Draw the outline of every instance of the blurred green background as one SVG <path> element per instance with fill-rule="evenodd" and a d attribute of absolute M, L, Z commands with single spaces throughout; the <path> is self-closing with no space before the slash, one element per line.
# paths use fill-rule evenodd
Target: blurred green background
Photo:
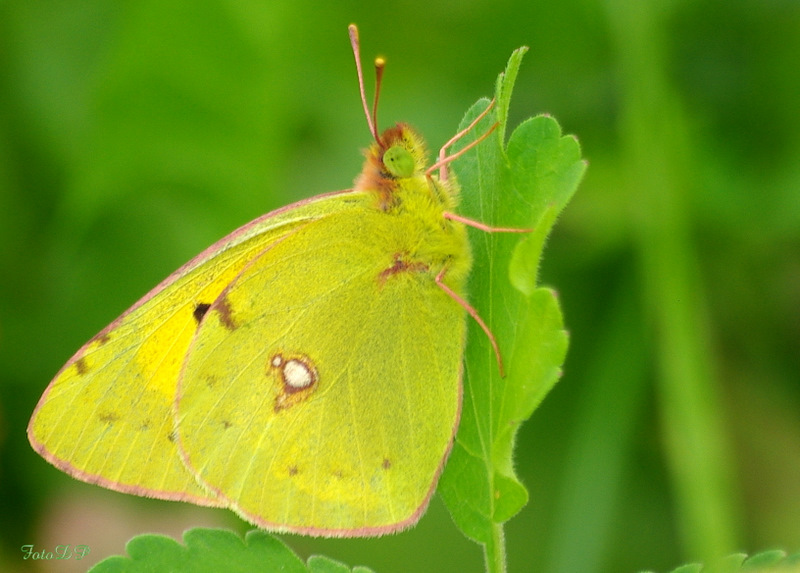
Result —
<path fill-rule="evenodd" d="M 179 536 L 186 526 L 215 524 L 247 529 L 228 512 L 134 498 L 77 482 L 48 465 L 30 449 L 25 434 L 26 421 L 51 377 L 76 349 L 170 272 L 226 232 L 276 207 L 316 193 L 349 187 L 362 165 L 359 150 L 369 145 L 345 26 L 359 23 L 364 57 L 388 57 L 379 122 L 410 121 L 435 149 L 453 134 L 463 113 L 477 98 L 490 93 L 513 48 L 530 45 L 512 101 L 511 124 L 545 111 L 580 138 L 590 170 L 549 243 L 541 278 L 558 289 L 572 340 L 563 379 L 520 433 L 516 468 L 531 494 L 530 504 L 506 527 L 510 572 L 622 572 L 648 568 L 662 572 L 683 562 L 733 551 L 800 550 L 800 68 L 800 3 L 793 0 L 628 1 L 624 0 L 361 2 L 321 3 L 205 0 L 49 1 L 6 0 L 0 9 L 0 571 L 66 571 L 85 570 L 87 561 L 24 562 L 21 545 L 51 550 L 58 544 L 88 544 L 91 562 L 122 550 L 128 536 L 152 530 Z M 316 551 L 379 571 L 482 571 L 481 549 L 458 534 L 439 500 L 415 530 L 379 540 L 286 539 L 304 557 Z"/>

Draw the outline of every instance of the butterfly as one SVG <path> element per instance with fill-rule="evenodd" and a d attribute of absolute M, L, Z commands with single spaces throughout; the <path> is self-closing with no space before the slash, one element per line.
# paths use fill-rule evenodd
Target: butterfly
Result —
<path fill-rule="evenodd" d="M 435 162 L 428 166 L 423 139 L 403 122 L 377 132 L 377 101 L 385 61 L 376 59 L 376 94 L 371 113 L 365 95 L 357 28 L 349 27 L 364 112 L 373 141 L 353 189 L 319 195 L 270 212 L 226 236 L 181 267 L 83 346 L 56 375 L 37 405 L 27 430 L 32 447 L 49 462 L 77 479 L 131 494 L 228 508 L 263 529 L 327 536 L 372 536 L 400 530 L 416 523 L 427 506 L 452 445 L 459 419 L 467 315 L 475 318 L 493 343 L 502 372 L 499 350 L 489 328 L 466 300 L 465 286 L 472 262 L 467 226 L 490 232 L 525 232 L 521 229 L 494 228 L 456 214 L 459 189 L 447 166 L 487 136 L 491 130 L 450 156 L 447 150 L 491 111 L 491 107 L 443 146 Z"/>

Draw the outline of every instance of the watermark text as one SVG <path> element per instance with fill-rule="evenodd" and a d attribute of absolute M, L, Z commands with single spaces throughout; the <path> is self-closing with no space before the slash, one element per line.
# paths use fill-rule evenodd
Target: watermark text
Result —
<path fill-rule="evenodd" d="M 31 545 L 23 545 L 21 549 L 23 553 L 23 559 L 28 560 L 65 560 L 70 559 L 81 560 L 89 554 L 90 550 L 89 545 L 57 545 L 53 550 L 45 549 L 38 549 Z"/>

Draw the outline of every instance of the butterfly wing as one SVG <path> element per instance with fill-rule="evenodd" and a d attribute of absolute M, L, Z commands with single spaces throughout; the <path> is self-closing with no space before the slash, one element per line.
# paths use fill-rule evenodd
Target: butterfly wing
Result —
<path fill-rule="evenodd" d="M 195 335 L 180 381 L 176 409 L 179 442 L 188 468 L 244 518 L 264 528 L 318 535 L 362 536 L 383 534 L 414 524 L 425 509 L 452 442 L 459 415 L 461 362 L 465 338 L 464 310 L 435 284 L 433 272 L 420 264 L 399 265 L 398 257 L 419 235 L 392 225 L 385 214 L 368 211 L 339 213 L 305 226 L 269 247 L 243 271 L 212 305 Z"/>
<path fill-rule="evenodd" d="M 81 348 L 58 373 L 41 398 L 30 421 L 28 433 L 31 444 L 49 462 L 78 479 L 120 491 L 157 498 L 189 501 L 205 505 L 221 505 L 216 497 L 201 486 L 183 464 L 176 446 L 172 410 L 179 372 L 206 302 L 214 301 L 247 263 L 272 244 L 299 228 L 353 202 L 359 203 L 362 194 L 338 193 L 291 205 L 262 217 L 232 233 L 187 263 Z"/>

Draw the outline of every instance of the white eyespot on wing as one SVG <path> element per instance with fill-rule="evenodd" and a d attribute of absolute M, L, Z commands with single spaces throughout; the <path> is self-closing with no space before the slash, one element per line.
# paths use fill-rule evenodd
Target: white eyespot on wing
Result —
<path fill-rule="evenodd" d="M 306 400 L 315 390 L 319 380 L 319 376 L 313 362 L 308 356 L 301 354 L 293 354 L 288 358 L 282 353 L 277 353 L 269 360 L 268 373 L 277 385 L 277 394 L 275 398 L 275 412 L 290 408 Z"/>
<path fill-rule="evenodd" d="M 315 382 L 316 376 L 308 364 L 298 359 L 293 358 L 288 361 L 282 366 L 284 382 L 287 387 L 297 391 L 307 388 Z"/>

